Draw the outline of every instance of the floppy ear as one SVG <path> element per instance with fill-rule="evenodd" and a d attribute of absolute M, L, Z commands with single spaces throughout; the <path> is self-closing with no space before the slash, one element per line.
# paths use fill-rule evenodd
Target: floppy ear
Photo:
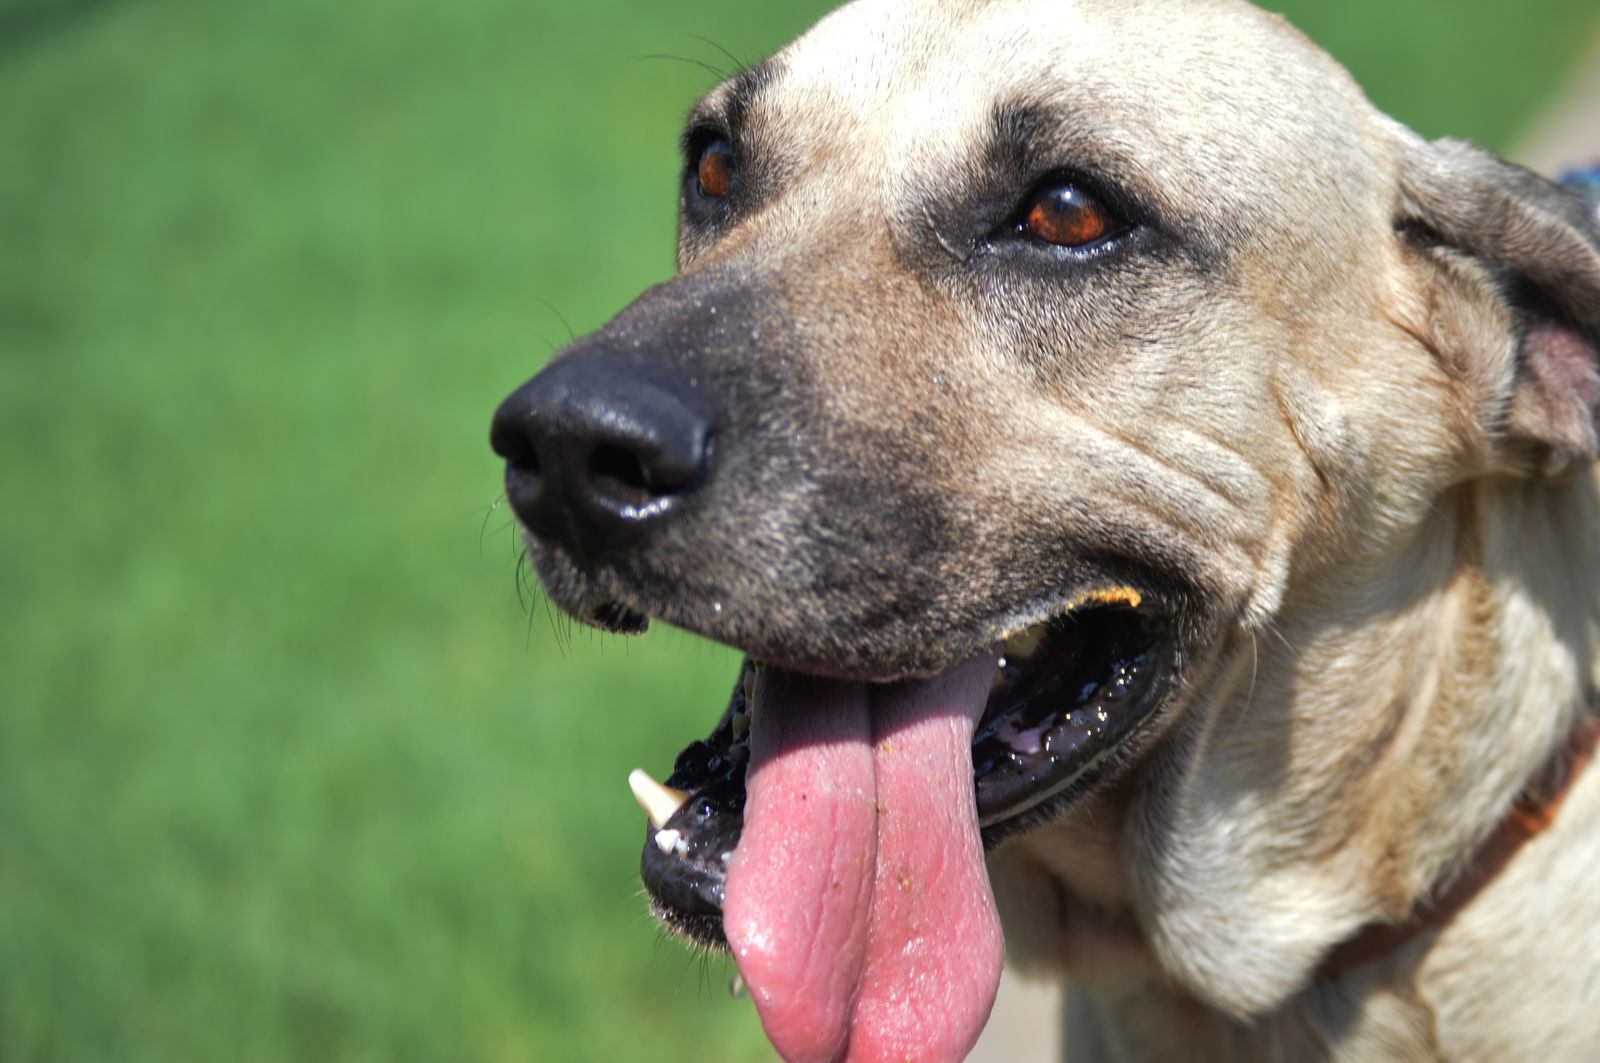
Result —
<path fill-rule="evenodd" d="M 1593 208 L 1578 196 L 1537 175 L 1465 143 L 1448 139 L 1430 143 L 1411 139 L 1401 160 L 1398 230 L 1428 264 L 1430 307 L 1426 338 L 1439 354 L 1463 373 L 1480 406 L 1495 468 L 1526 474 L 1557 478 L 1575 473 L 1600 456 L 1600 233 Z"/>

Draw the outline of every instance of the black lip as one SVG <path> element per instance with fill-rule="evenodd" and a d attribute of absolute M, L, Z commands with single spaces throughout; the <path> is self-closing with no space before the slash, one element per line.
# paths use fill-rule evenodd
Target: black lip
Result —
<path fill-rule="evenodd" d="M 713 947 L 726 947 L 722 927 L 723 892 L 726 878 L 726 856 L 736 848 L 742 834 L 748 743 L 735 733 L 737 719 L 751 710 L 748 697 L 754 682 L 754 663 L 746 658 L 727 708 L 707 739 L 693 742 L 679 753 L 665 785 L 691 793 L 689 799 L 662 826 L 679 834 L 683 848 L 665 852 L 657 842 L 658 830 L 649 827 L 641 860 L 641 876 L 651 896 L 652 910 L 659 919 L 691 940 Z"/>
<path fill-rule="evenodd" d="M 1051 633 L 1025 664 L 1009 663 L 974 736 L 973 755 L 979 817 L 985 848 L 992 849 L 1005 838 L 1053 819 L 1128 759 L 1129 742 L 1150 726 L 1170 688 L 1176 654 L 1171 617 L 1161 609 L 1124 604 L 1098 604 L 1077 609 L 1051 622 Z M 721 917 L 727 862 L 742 835 L 749 713 L 755 665 L 747 659 L 726 710 L 707 739 L 691 743 L 678 756 L 666 784 L 691 796 L 665 823 L 667 847 L 658 844 L 659 831 L 648 828 L 640 868 L 656 916 L 676 932 L 705 947 L 725 948 Z M 1029 740 L 1017 740 L 1018 729 L 1028 733 Z"/>

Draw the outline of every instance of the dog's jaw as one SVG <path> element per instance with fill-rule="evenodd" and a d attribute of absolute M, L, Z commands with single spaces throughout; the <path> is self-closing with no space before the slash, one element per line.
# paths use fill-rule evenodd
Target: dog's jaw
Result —
<path fill-rule="evenodd" d="M 1135 759 L 1158 729 L 1172 687 L 1177 620 L 1131 587 L 1112 587 L 1078 594 L 1076 609 L 926 679 L 876 683 L 830 679 L 747 662 L 728 709 L 709 739 L 686 748 L 665 788 L 636 775 L 634 786 L 653 822 L 642 868 L 657 916 L 695 942 L 732 949 L 775 1043 L 788 1059 L 832 1058 L 848 1045 L 851 1058 L 959 1058 L 982 1027 L 1002 954 L 983 852 L 1009 835 L 1051 820 Z M 908 992 L 908 986 L 941 986 L 940 993 Z"/>

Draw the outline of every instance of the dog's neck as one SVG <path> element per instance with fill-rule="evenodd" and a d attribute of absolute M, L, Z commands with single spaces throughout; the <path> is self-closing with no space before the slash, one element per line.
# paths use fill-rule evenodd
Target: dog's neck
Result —
<path fill-rule="evenodd" d="M 1600 493 L 1593 479 L 1543 486 L 1506 479 L 1463 484 L 1436 500 L 1400 548 L 1329 568 L 1329 579 L 1287 597 L 1307 605 L 1250 638 L 1209 685 L 1226 707 L 1181 723 L 1169 741 L 1206 749 L 1182 774 L 1159 751 L 1124 797 L 1102 797 L 1087 815 L 1052 824 L 1043 843 L 999 855 L 1017 865 L 1000 882 L 1012 890 L 1041 880 L 1019 869 L 1070 842 L 1074 866 L 1052 863 L 1050 877 L 1072 884 L 1083 908 L 1063 907 L 1059 948 L 1112 1027 L 1125 1009 L 1132 1028 L 1212 1031 L 1219 1059 L 1256 1058 L 1245 1042 L 1320 1023 L 1306 1016 L 1332 999 L 1310 987 L 1332 951 L 1371 924 L 1402 923 L 1430 898 L 1468 875 L 1518 798 L 1582 731 L 1600 660 Z M 1385 984 L 1425 1012 L 1411 983 L 1445 919 L 1360 956 L 1344 956 L 1340 971 L 1368 988 Z M 1281 738 L 1288 759 L 1269 762 L 1239 749 L 1264 733 Z M 1187 1040 L 1173 1045 L 1187 1058 L 1211 1058 Z M 1150 1024 L 1151 1011 L 1170 1011 L 1171 1023 Z M 1572 812 L 1559 825 L 1568 830 L 1585 815 Z M 1478 899 L 1464 892 L 1451 916 Z M 1136 898 L 1130 911 L 1114 895 Z"/>
<path fill-rule="evenodd" d="M 1600 661 L 1600 494 L 1593 476 L 1556 484 L 1496 477 L 1461 484 L 1437 498 L 1403 549 L 1380 550 L 1329 570 L 1345 586 L 1323 586 L 1289 599 L 1313 603 L 1298 616 L 1286 616 L 1279 663 L 1308 697 L 1289 696 L 1286 706 L 1296 728 L 1326 728 L 1326 740 L 1308 744 L 1314 755 L 1296 765 L 1280 796 L 1309 818 L 1308 841 L 1323 846 L 1330 869 L 1346 864 L 1355 884 L 1383 883 L 1379 894 L 1341 899 L 1366 917 L 1320 945 L 1325 948 L 1353 936 L 1361 925 L 1402 922 L 1472 871 L 1522 795 L 1556 763 L 1575 734 L 1582 743 Z M 1373 746 L 1358 749 L 1336 732 L 1382 736 Z M 1322 786 L 1297 786 L 1297 780 L 1326 780 Z"/>
<path fill-rule="evenodd" d="M 1214 709 L 1185 715 L 1166 742 L 1184 753 L 1156 752 L 1126 804 L 1096 801 L 1090 815 L 1068 817 L 1008 859 L 1041 861 L 1090 908 L 1063 914 L 1062 951 L 1102 975 L 1116 956 L 1133 983 L 1175 982 L 1191 1008 L 1209 1005 L 1222 1023 L 1288 1006 L 1333 948 L 1371 923 L 1399 922 L 1467 866 L 1522 792 L 1567 741 L 1596 683 L 1600 649 L 1600 492 L 1592 479 L 1550 486 L 1497 478 L 1451 488 L 1395 541 L 1310 574 L 1268 628 L 1244 636 L 1218 672 L 1192 680 Z M 1246 747 L 1266 740 L 1282 753 L 1268 758 Z M 1069 867 L 1045 854 L 1065 848 L 1075 854 Z M 1007 889 L 1031 879 L 1018 871 L 1001 883 Z M 1134 899 L 1120 916 L 1118 897 Z"/>
<path fill-rule="evenodd" d="M 1506 870 L 1524 846 L 1553 826 L 1572 787 L 1592 760 L 1600 737 L 1600 711 L 1593 706 L 1575 721 L 1568 739 L 1515 799 L 1512 807 L 1453 878 L 1439 885 L 1400 922 L 1371 922 L 1329 952 L 1317 970 L 1316 979 L 1340 977 L 1387 958 L 1424 936 L 1444 928 Z"/>
<path fill-rule="evenodd" d="M 1396 861 L 1395 894 L 1381 917 L 1400 918 L 1469 860 L 1480 842 L 1563 746 L 1595 688 L 1600 626 L 1600 506 L 1592 477 L 1553 485 L 1510 479 L 1475 480 L 1441 496 L 1409 545 L 1383 570 L 1352 584 L 1335 612 L 1344 617 L 1363 606 L 1388 617 L 1363 627 L 1359 635 L 1334 629 L 1321 634 L 1296 671 L 1302 676 L 1333 654 L 1347 667 L 1373 669 L 1372 680 L 1347 687 L 1369 695 L 1364 711 L 1386 716 L 1392 738 L 1367 769 L 1347 776 L 1349 785 L 1363 788 L 1372 826 L 1373 856 Z M 1305 723 L 1305 709 L 1339 714 L 1331 703 L 1296 711 L 1297 725 Z M 1348 743 L 1334 742 L 1323 748 L 1348 751 Z M 1371 588 L 1385 588 L 1375 600 Z"/>

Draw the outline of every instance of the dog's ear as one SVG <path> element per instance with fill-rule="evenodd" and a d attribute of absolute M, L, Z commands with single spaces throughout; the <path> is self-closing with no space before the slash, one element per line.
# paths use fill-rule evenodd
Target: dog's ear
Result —
<path fill-rule="evenodd" d="M 1573 474 L 1600 456 L 1600 236 L 1592 206 L 1552 182 L 1461 141 L 1411 141 L 1402 157 L 1396 229 L 1424 260 L 1430 286 L 1424 339 L 1463 375 L 1480 408 L 1494 466 L 1530 475 L 1557 477 Z"/>

